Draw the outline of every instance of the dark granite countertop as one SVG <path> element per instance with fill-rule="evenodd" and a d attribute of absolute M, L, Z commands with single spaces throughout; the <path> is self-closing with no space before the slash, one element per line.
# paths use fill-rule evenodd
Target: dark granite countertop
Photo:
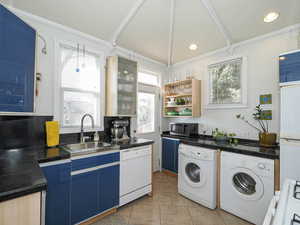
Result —
<path fill-rule="evenodd" d="M 132 137 L 131 139 L 118 142 L 116 144 L 120 146 L 120 150 L 125 149 L 136 147 L 148 145 L 152 144 L 155 142 L 152 140 L 140 138 L 137 138 L 135 141 Z"/>
<path fill-rule="evenodd" d="M 71 157 L 70 153 L 61 147 L 50 148 L 42 147 L 29 147 L 25 148 L 22 148 L 6 150 L 0 150 L 0 202 L 40 191 L 46 190 L 47 186 L 47 182 L 41 169 L 38 164 L 53 161 L 67 159 Z M 139 139 L 135 140 L 131 139 L 126 141 L 116 143 L 123 149 L 153 144 L 154 142 L 150 140 L 137 138 Z"/>
<path fill-rule="evenodd" d="M 46 189 L 47 185 L 47 182 L 43 174 L 42 170 L 39 166 L 39 163 L 48 162 L 56 160 L 66 159 L 70 157 L 70 154 L 66 151 L 60 148 L 31 147 L 23 148 L 5 150 L 0 150 L 0 202 L 32 193 L 38 192 Z"/>
<path fill-rule="evenodd" d="M 196 146 L 204 147 L 214 149 L 220 149 L 221 151 L 225 151 L 242 154 L 259 157 L 264 158 L 275 159 L 279 159 L 280 155 L 279 145 L 278 147 L 276 147 L 272 148 L 260 147 L 257 141 L 256 141 L 241 139 L 238 144 L 222 143 L 217 142 L 213 140 L 210 136 L 202 136 L 200 135 L 196 137 L 191 138 L 179 136 L 170 135 L 168 132 L 164 132 L 161 137 L 166 137 L 178 139 L 182 142 L 180 143 Z"/>

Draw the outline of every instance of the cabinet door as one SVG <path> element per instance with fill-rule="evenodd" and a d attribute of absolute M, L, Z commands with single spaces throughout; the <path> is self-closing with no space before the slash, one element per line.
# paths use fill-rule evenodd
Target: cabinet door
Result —
<path fill-rule="evenodd" d="M 112 166 L 104 168 L 99 170 L 99 175 L 98 180 L 99 178 L 99 211 L 102 212 L 104 211 L 112 208 L 119 205 L 119 173 L 120 169 L 119 165 L 114 165 L 116 166 Z"/>
<path fill-rule="evenodd" d="M 71 205 L 71 221 L 73 225 L 97 214 L 99 206 L 98 203 L 99 196 L 98 195 L 98 177 L 99 171 L 95 170 L 93 171 L 85 172 L 74 175 L 72 175 L 72 192 Z"/>
<path fill-rule="evenodd" d="M 70 205 L 71 171 L 71 163 L 63 163 L 65 164 L 52 165 L 43 167 L 41 163 L 41 167 L 47 180 L 46 208 L 46 225 L 59 225 L 57 224 L 66 225 L 70 225 Z"/>
<path fill-rule="evenodd" d="M 36 31 L 0 4 L 0 26 L 1 30 L 0 39 L 0 95 L 0 111 L 13 112 L 34 112 L 34 89 L 35 67 L 35 53 Z"/>
<path fill-rule="evenodd" d="M 118 110 L 118 115 L 136 115 L 137 93 L 137 62 L 132 61 L 121 57 L 118 57 Z"/>
<path fill-rule="evenodd" d="M 174 171 L 174 166 L 175 156 L 174 151 L 175 153 L 174 146 L 174 140 L 169 139 L 165 138 L 163 138 L 162 141 L 162 168 L 165 169 L 172 171 Z"/>

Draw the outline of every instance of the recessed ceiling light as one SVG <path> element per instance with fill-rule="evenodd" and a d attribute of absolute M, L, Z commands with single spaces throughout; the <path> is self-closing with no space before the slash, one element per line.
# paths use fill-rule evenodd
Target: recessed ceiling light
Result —
<path fill-rule="evenodd" d="M 273 22 L 274 21 L 279 17 L 279 13 L 275 12 L 271 12 L 267 14 L 264 18 L 264 22 L 269 23 Z"/>
<path fill-rule="evenodd" d="M 189 49 L 193 51 L 197 50 L 198 47 L 197 44 L 191 44 L 189 47 Z"/>

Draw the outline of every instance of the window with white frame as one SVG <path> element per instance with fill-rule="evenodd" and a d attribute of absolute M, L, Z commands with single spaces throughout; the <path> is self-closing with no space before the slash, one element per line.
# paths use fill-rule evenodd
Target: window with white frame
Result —
<path fill-rule="evenodd" d="M 137 131 L 139 134 L 143 134 L 155 132 L 155 120 L 156 104 L 155 99 L 156 101 L 156 93 L 155 91 L 157 86 L 159 86 L 159 79 L 158 75 L 155 74 L 150 72 L 139 72 L 138 74 L 139 92 L 138 90 L 137 115 Z"/>
<path fill-rule="evenodd" d="M 155 131 L 155 104 L 155 93 L 138 92 L 138 107 L 137 126 L 137 132 L 141 134 L 144 133 L 150 133 Z"/>
<path fill-rule="evenodd" d="M 246 100 L 245 67 L 245 57 L 240 57 L 216 63 L 208 66 L 209 83 L 208 100 L 208 107 L 225 108 L 244 106 L 246 104 Z"/>
<path fill-rule="evenodd" d="M 75 47 L 63 44 L 60 44 L 59 48 L 60 52 L 60 64 L 61 80 L 60 89 L 62 106 L 60 110 L 61 126 L 64 128 L 75 128 L 80 126 L 82 116 L 87 113 L 91 114 L 94 118 L 96 127 L 101 127 L 100 121 L 101 111 L 101 63 L 100 56 L 94 53 L 85 50 L 80 51 Z M 91 126 L 91 122 L 86 121 L 85 126 Z"/>

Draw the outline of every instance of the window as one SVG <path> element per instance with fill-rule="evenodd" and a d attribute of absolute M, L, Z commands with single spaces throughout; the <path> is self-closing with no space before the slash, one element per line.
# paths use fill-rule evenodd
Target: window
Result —
<path fill-rule="evenodd" d="M 100 57 L 93 53 L 87 51 L 78 53 L 77 52 L 76 48 L 66 45 L 60 45 L 61 80 L 61 99 L 63 107 L 61 110 L 61 123 L 62 127 L 79 127 L 83 115 L 87 113 L 91 114 L 94 118 L 96 127 L 100 127 L 100 112 L 101 108 L 100 89 L 101 85 Z M 91 121 L 89 125 L 87 120 L 86 123 L 91 127 Z"/>
<path fill-rule="evenodd" d="M 144 84 L 148 85 L 157 86 L 159 85 L 158 77 L 157 75 L 141 72 L 139 72 L 138 75 L 138 82 Z"/>
<path fill-rule="evenodd" d="M 137 125 L 137 132 L 140 133 L 147 133 L 154 132 L 155 130 L 155 94 L 142 92 L 138 92 L 138 106 Z"/>
<path fill-rule="evenodd" d="M 218 108 L 219 107 L 228 107 L 228 108 L 236 106 L 241 106 L 246 103 L 245 92 L 246 88 L 244 82 L 245 72 L 243 67 L 245 63 L 243 57 L 239 57 L 241 58 L 237 58 L 213 64 L 208 66 L 209 80 L 208 107 L 210 106 Z"/>

